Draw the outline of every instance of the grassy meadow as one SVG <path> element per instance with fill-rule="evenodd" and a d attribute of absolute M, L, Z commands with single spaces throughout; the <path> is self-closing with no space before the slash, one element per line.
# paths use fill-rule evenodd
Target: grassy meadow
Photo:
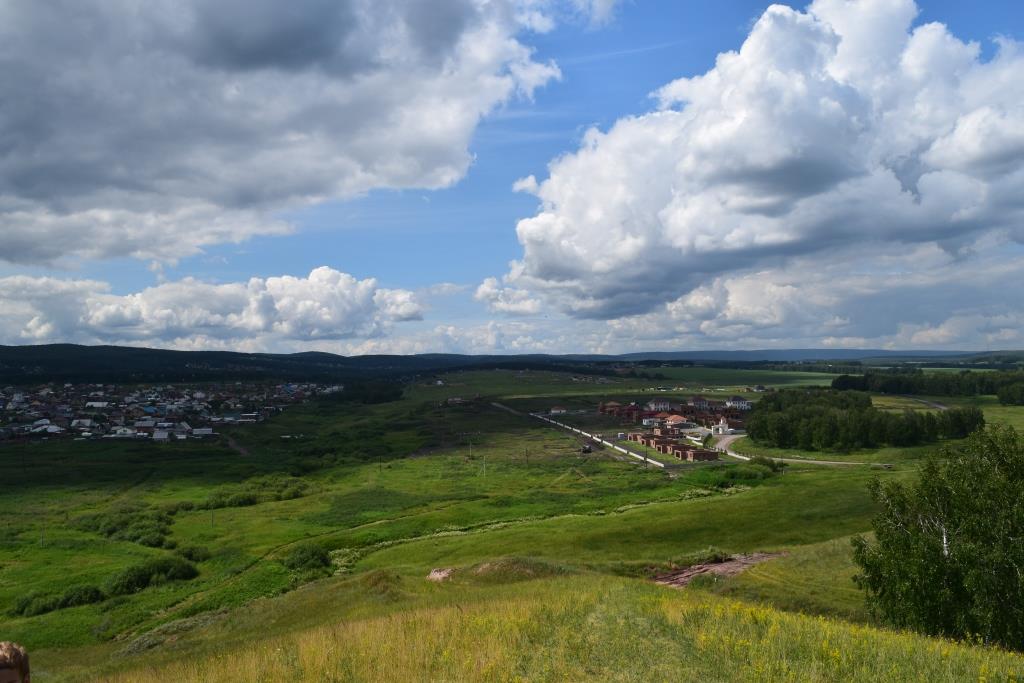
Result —
<path fill-rule="evenodd" d="M 445 586 L 422 605 L 413 604 L 374 616 L 353 618 L 248 645 L 196 661 L 178 660 L 100 679 L 115 683 L 145 683 L 160 681 L 290 681 L 429 680 L 462 681 L 647 680 L 914 681 L 1012 680 L 1024 667 L 1022 655 L 905 634 L 898 634 L 821 617 L 809 617 L 694 592 L 678 592 L 635 581 L 591 575 L 535 578 L 480 588 L 463 583 Z"/>
<path fill-rule="evenodd" d="M 734 461 L 650 470 L 599 450 L 582 456 L 576 437 L 491 405 L 495 401 L 526 412 L 557 405 L 592 410 L 599 400 L 644 400 L 657 385 L 674 387 L 657 395 L 736 393 L 749 385 L 792 386 L 828 383 L 830 375 L 696 368 L 655 368 L 673 379 L 579 377 L 536 371 L 457 372 L 412 383 L 401 400 L 372 406 L 325 400 L 290 409 L 267 423 L 231 431 L 229 440 L 174 444 L 59 442 L 0 448 L 0 479 L 9 485 L 0 501 L 0 636 L 29 646 L 38 681 L 479 679 L 483 680 L 692 678 L 784 680 L 899 679 L 901 674 L 941 680 L 1022 670 L 1016 655 L 873 630 L 852 579 L 849 537 L 867 530 L 874 511 L 866 486 L 873 477 L 910 478 L 922 453 L 912 449 L 875 455 L 894 469 L 792 465 L 780 475 Z M 781 555 L 739 575 L 678 590 L 652 585 L 653 573 L 715 556 L 754 551 L 775 551 Z M 142 569 L 173 561 L 195 568 L 194 578 L 155 568 L 134 584 Z M 425 577 L 439 567 L 453 571 L 451 580 L 436 584 Z M 325 553 L 323 563 L 297 561 L 313 545 Z"/>

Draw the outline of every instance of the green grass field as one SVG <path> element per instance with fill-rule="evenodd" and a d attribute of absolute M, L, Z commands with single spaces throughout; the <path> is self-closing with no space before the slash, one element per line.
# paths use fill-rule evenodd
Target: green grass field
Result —
<path fill-rule="evenodd" d="M 979 396 L 977 397 L 937 397 L 928 399 L 953 407 L 968 406 L 974 406 L 982 409 L 988 422 L 1009 425 L 1020 431 L 1024 431 L 1024 406 L 1001 405 L 996 396 Z"/>
<path fill-rule="evenodd" d="M 0 539 L 0 636 L 29 646 L 38 681 L 95 680 L 105 671 L 118 680 L 358 680 L 401 677 L 488 680 L 575 678 L 748 677 L 830 680 L 881 673 L 895 681 L 900 673 L 939 672 L 937 680 L 952 680 L 961 673 L 1009 671 L 1020 662 L 1009 655 L 868 630 L 861 596 L 850 581 L 849 536 L 867 531 L 874 509 L 866 488 L 872 477 L 910 478 L 921 453 L 912 449 L 855 456 L 901 463 L 893 470 L 795 465 L 772 477 L 739 462 L 659 471 L 596 452 L 583 457 L 573 436 L 489 405 L 494 399 L 521 409 L 557 403 L 593 409 L 597 401 L 615 396 L 643 395 L 644 380 L 583 381 L 554 373 L 494 371 L 445 375 L 445 386 L 424 382 L 410 386 L 400 401 L 370 406 L 325 401 L 291 409 L 270 422 L 231 433 L 245 453 L 218 442 L 159 445 L 97 442 L 58 442 L 0 449 L 0 480 L 9 485 L 0 505 L 4 533 Z M 709 555 L 771 550 L 784 555 L 736 577 L 679 591 L 653 586 L 644 578 L 660 568 L 685 565 Z M 203 548 L 193 580 L 155 580 L 137 592 L 109 596 L 116 574 L 184 548 Z M 830 376 L 691 368 L 674 381 L 728 387 L 759 383 L 777 386 L 820 383 Z M 848 658 L 836 669 L 827 650 L 809 652 L 819 615 L 854 623 L 827 622 L 832 645 L 845 651 L 870 646 L 884 653 L 885 665 Z M 15 613 L 19 599 L 32 594 L 45 605 L 75 586 L 95 586 L 109 593 L 99 602 L 31 614 Z M 332 552 L 329 569 L 300 569 L 288 565 L 295 550 L 312 541 Z M 454 569 L 454 580 L 440 585 L 424 580 L 436 568 Z M 366 644 L 389 629 L 404 635 L 379 646 Z M 117 518 L 116 530 L 102 532 L 93 520 Z M 735 652 L 745 638 L 753 648 L 751 658 Z M 698 632 L 717 635 L 694 650 Z M 182 657 L 198 659 L 192 668 L 175 668 Z M 444 404 L 453 395 L 472 401 L 466 405 Z M 134 538 L 126 531 L 140 526 L 149 534 Z M 537 647 L 551 651 L 549 660 L 536 656 Z M 361 647 L 331 645 L 333 637 Z"/>
<path fill-rule="evenodd" d="M 875 449 L 858 449 L 847 452 L 802 450 L 794 448 L 778 448 L 763 446 L 753 442 L 748 438 L 742 438 L 733 442 L 730 448 L 737 453 L 749 456 L 759 455 L 774 458 L 790 458 L 811 460 L 873 464 L 904 464 L 917 462 L 931 454 L 940 452 L 943 446 L 956 444 L 955 440 L 912 447 L 883 447 Z"/>
<path fill-rule="evenodd" d="M 1024 664 L 1020 655 L 905 634 L 897 634 L 821 617 L 812 618 L 689 591 L 682 592 L 630 580 L 585 574 L 548 578 L 505 574 L 498 585 L 470 571 L 470 576 L 436 588 L 425 598 L 408 597 L 425 589 L 380 573 L 362 589 L 374 591 L 372 615 L 354 614 L 339 622 L 249 643 L 191 662 L 184 647 L 178 659 L 103 679 L 121 683 L 146 683 L 158 681 L 282 681 L 403 680 L 498 681 L 612 680 L 801 681 L 916 681 L 1013 680 Z"/>

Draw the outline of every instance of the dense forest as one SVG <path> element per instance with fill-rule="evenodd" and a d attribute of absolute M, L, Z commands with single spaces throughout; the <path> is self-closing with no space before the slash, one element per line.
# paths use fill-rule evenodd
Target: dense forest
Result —
<path fill-rule="evenodd" d="M 847 450 L 885 446 L 912 446 L 947 438 L 962 438 L 984 425 L 984 416 L 978 408 L 959 408 L 936 412 L 907 411 L 903 413 L 885 412 L 872 407 L 870 396 L 862 392 L 821 389 L 807 390 L 782 390 L 764 397 L 755 407 L 747 422 L 747 433 L 753 441 L 766 446 L 812 450 Z"/>
<path fill-rule="evenodd" d="M 934 396 L 958 396 L 997 395 L 1003 404 L 1024 404 L 1024 371 L 960 372 L 939 372 L 927 373 L 917 369 L 898 369 L 883 371 L 871 371 L 861 375 L 843 375 L 832 381 L 832 388 L 842 391 L 863 391 L 887 394 L 908 394 Z"/>

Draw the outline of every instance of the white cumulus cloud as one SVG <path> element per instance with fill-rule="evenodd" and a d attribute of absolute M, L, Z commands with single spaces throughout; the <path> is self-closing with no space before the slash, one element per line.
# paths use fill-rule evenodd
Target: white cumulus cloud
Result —
<path fill-rule="evenodd" d="M 992 60 L 982 61 L 978 44 L 960 41 L 941 24 L 912 25 L 918 10 L 911 0 L 816 0 L 804 12 L 773 4 L 758 20 L 738 51 L 722 53 L 708 72 L 670 82 L 655 92 L 656 110 L 618 120 L 609 130 L 588 130 L 578 150 L 552 161 L 547 179 L 525 178 L 514 189 L 535 193 L 541 203 L 537 213 L 516 226 L 523 253 L 504 283 L 528 297 L 541 297 L 571 316 L 610 319 L 655 311 L 668 302 L 695 311 L 729 305 L 729 317 L 747 329 L 768 325 L 815 294 L 750 283 L 746 295 L 738 289 L 741 279 L 803 258 L 822 265 L 846 257 L 855 244 L 883 252 L 931 244 L 956 255 L 981 236 L 997 233 L 1024 240 L 1024 58 L 1020 44 L 1003 38 Z M 721 278 L 732 278 L 731 296 L 723 299 Z"/>
<path fill-rule="evenodd" d="M 147 344 L 183 348 L 244 348 L 275 349 L 287 344 L 374 337 L 387 334 L 396 323 L 421 319 L 423 310 L 413 291 L 381 288 L 373 278 L 361 280 L 328 267 L 318 267 L 306 277 L 282 276 L 250 279 L 246 282 L 215 284 L 190 278 L 158 285 L 125 295 L 112 294 L 108 284 L 92 280 L 69 280 L 46 277 L 12 276 L 0 279 L 0 321 L 4 343 L 34 343 L 64 341 Z"/>

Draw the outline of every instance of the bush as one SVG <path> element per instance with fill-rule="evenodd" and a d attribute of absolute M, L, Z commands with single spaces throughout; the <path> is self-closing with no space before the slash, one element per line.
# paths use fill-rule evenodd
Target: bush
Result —
<path fill-rule="evenodd" d="M 770 477 L 774 473 L 771 468 L 764 465 L 748 464 L 737 465 L 726 472 L 726 477 L 731 480 L 758 480 Z"/>
<path fill-rule="evenodd" d="M 115 575 L 108 581 L 107 592 L 111 595 L 125 595 L 135 593 L 149 586 L 173 580 L 188 580 L 198 576 L 198 569 L 189 562 L 182 558 L 174 556 L 168 556 L 153 559 L 139 565 L 132 566 Z"/>
<path fill-rule="evenodd" d="M 77 526 L 82 529 L 95 532 L 112 539 L 128 541 L 151 547 L 167 547 L 167 539 L 172 521 L 172 514 L 178 510 L 158 509 L 145 504 L 123 504 L 106 512 L 83 517 L 78 520 Z"/>
<path fill-rule="evenodd" d="M 178 501 L 180 502 L 171 503 L 161 506 L 160 510 L 164 513 L 172 516 L 181 511 L 189 511 L 194 509 L 195 505 L 190 501 Z"/>
<path fill-rule="evenodd" d="M 205 502 L 198 506 L 201 509 L 214 509 L 228 507 L 244 507 L 266 502 L 294 499 L 306 495 L 309 486 L 306 481 L 292 476 L 278 475 L 265 475 L 251 478 L 237 485 L 222 488 L 212 493 Z"/>
<path fill-rule="evenodd" d="M 16 616 L 35 616 L 61 609 L 100 602 L 106 599 L 106 595 L 98 587 L 87 585 L 70 588 L 61 595 L 46 595 L 35 592 L 24 595 L 17 599 L 10 613 Z"/>
<path fill-rule="evenodd" d="M 53 611 L 58 609 L 60 597 L 55 595 L 45 595 L 35 592 L 21 596 L 16 600 L 12 612 L 15 615 L 26 616 L 33 616 Z"/>
<path fill-rule="evenodd" d="M 71 588 L 64 592 L 60 598 L 59 604 L 59 608 L 64 608 L 96 603 L 101 602 L 107 597 L 102 590 L 95 586 L 89 585 L 84 585 Z"/>
<path fill-rule="evenodd" d="M 202 562 L 208 560 L 212 555 L 210 551 L 206 548 L 201 546 L 184 546 L 177 549 L 175 553 L 183 558 L 192 562 Z"/>
<path fill-rule="evenodd" d="M 761 466 L 769 468 L 774 473 L 780 472 L 787 467 L 787 463 L 782 461 L 759 455 L 755 455 L 749 460 L 749 464 Z"/>
<path fill-rule="evenodd" d="M 305 543 L 295 547 L 281 560 L 285 566 L 293 570 L 303 571 L 324 569 L 330 566 L 330 557 L 328 551 L 321 545 L 314 543 Z"/>

